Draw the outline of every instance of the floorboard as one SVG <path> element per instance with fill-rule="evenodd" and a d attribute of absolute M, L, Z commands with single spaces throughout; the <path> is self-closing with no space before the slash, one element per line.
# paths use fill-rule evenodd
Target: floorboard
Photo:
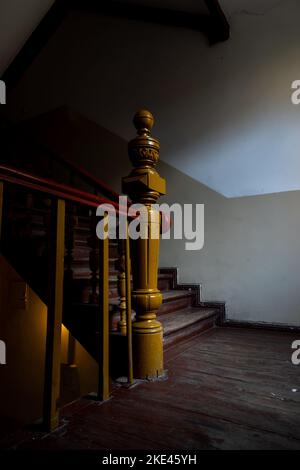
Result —
<path fill-rule="evenodd" d="M 168 381 L 141 383 L 130 389 L 118 388 L 110 401 L 101 404 L 83 399 L 63 409 L 62 427 L 48 436 L 22 434 L 18 442 L 13 445 L 19 449 L 96 449 L 101 450 L 140 449 L 144 450 L 227 449 L 300 449 L 300 367 L 291 364 L 291 342 L 296 339 L 294 334 L 232 328 L 218 328 L 169 349 L 166 355 L 166 367 L 168 371 Z"/>

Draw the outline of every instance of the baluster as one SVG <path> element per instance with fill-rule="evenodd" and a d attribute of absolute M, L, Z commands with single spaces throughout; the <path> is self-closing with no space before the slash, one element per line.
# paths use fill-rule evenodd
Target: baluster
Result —
<path fill-rule="evenodd" d="M 9 186 L 6 201 L 7 221 L 4 226 L 5 231 L 4 234 L 5 245 L 11 259 L 18 266 L 27 265 L 27 274 L 32 273 L 32 259 L 34 258 L 36 247 L 33 242 L 32 233 L 32 222 L 33 194 Z"/>
<path fill-rule="evenodd" d="M 26 244 L 26 249 L 23 253 L 23 256 L 31 258 L 32 254 L 28 245 L 32 238 L 32 218 L 33 198 L 33 194 L 31 193 L 20 191 L 16 191 L 14 188 L 9 191 L 8 208 L 8 216 L 10 228 L 10 236 L 15 239 L 20 239 L 25 240 Z"/>
<path fill-rule="evenodd" d="M 93 209 L 90 219 L 91 221 L 90 226 L 90 230 L 89 245 L 91 249 L 89 255 L 89 264 L 91 273 L 90 282 L 91 288 L 91 292 L 89 298 L 89 302 L 92 304 L 96 304 L 98 301 L 98 295 L 97 291 L 98 285 L 98 279 L 99 257 L 99 241 L 96 234 L 96 215 Z"/>
<path fill-rule="evenodd" d="M 32 193 L 27 193 L 26 196 L 25 209 L 24 226 L 22 232 L 23 237 L 27 239 L 27 240 L 31 240 L 32 238 L 32 230 L 33 214 L 32 212 L 34 204 L 34 197 Z"/>
<path fill-rule="evenodd" d="M 130 243 L 128 233 L 128 224 L 126 227 L 125 259 L 125 267 L 126 265 L 125 273 L 126 295 L 127 302 L 126 305 L 127 334 L 127 348 L 128 370 L 128 383 L 131 384 L 133 383 L 133 361 L 132 338 L 132 319 L 131 296 L 131 270 L 130 247 Z"/>
<path fill-rule="evenodd" d="M 98 244 L 101 248 L 99 258 L 99 294 L 98 298 L 99 312 L 99 328 L 101 340 L 99 344 L 99 371 L 98 394 L 98 398 L 103 401 L 109 399 L 109 239 L 108 237 L 101 241 L 97 238 Z M 108 232 L 108 214 L 105 218 L 107 222 L 104 226 Z"/>
<path fill-rule="evenodd" d="M 41 261 L 43 265 L 47 264 L 47 270 L 49 270 L 49 253 L 51 249 L 51 240 L 49 234 L 51 233 L 53 220 L 52 209 L 53 201 L 49 198 L 43 198 L 42 202 L 43 206 L 43 225 L 45 233 L 44 240 L 41 241 L 40 251 L 40 255 Z"/>
<path fill-rule="evenodd" d="M 126 286 L 125 263 L 125 251 L 124 240 L 119 240 L 118 247 L 118 259 L 116 262 L 116 269 L 119 271 L 118 276 L 118 292 L 120 300 L 118 306 L 120 314 L 120 319 L 118 323 L 118 329 L 124 337 L 126 334 Z"/>
<path fill-rule="evenodd" d="M 51 209 L 51 217 L 49 247 L 48 253 L 49 257 L 48 305 L 47 321 L 46 342 L 45 376 L 44 389 L 43 418 L 44 427 L 49 431 L 57 427 L 59 420 L 60 373 L 61 369 L 61 338 L 62 318 L 63 296 L 64 259 L 65 245 L 65 202 L 62 200 L 55 200 Z"/>
<path fill-rule="evenodd" d="M 2 241 L 1 245 L 6 247 L 4 248 L 9 251 L 9 245 L 8 241 L 10 240 L 14 247 L 18 245 L 15 243 L 17 230 L 16 227 L 16 221 L 14 215 L 14 207 L 13 202 L 15 199 L 16 189 L 14 186 L 6 185 L 2 182 L 2 192 L 6 187 L 5 196 L 5 200 L 2 193 L 2 220 L 1 237 Z"/>
<path fill-rule="evenodd" d="M 65 283 L 67 296 L 69 299 L 72 291 L 72 287 L 74 275 L 73 268 L 75 241 L 75 230 L 78 224 L 77 209 L 77 205 L 71 204 L 66 219 L 66 243 L 65 266 Z"/>
<path fill-rule="evenodd" d="M 162 302 L 162 296 L 157 287 L 158 268 L 160 219 L 158 211 L 153 208 L 152 204 L 156 202 L 160 195 L 165 194 L 165 180 L 159 176 L 155 168 L 159 158 L 159 142 L 149 135 L 154 122 L 154 120 L 150 112 L 144 110 L 137 113 L 134 118 L 134 123 L 137 130 L 137 137 L 129 143 L 129 155 L 134 168 L 129 176 L 123 179 L 123 192 L 129 195 L 133 203 L 143 203 L 147 210 L 149 239 L 131 240 L 132 252 L 132 263 L 133 285 L 132 297 L 133 307 L 136 312 L 136 318 L 132 326 L 133 340 L 134 373 L 137 378 L 155 378 L 163 374 L 163 348 L 162 327 L 161 323 L 157 321 L 156 316 L 157 311 Z"/>

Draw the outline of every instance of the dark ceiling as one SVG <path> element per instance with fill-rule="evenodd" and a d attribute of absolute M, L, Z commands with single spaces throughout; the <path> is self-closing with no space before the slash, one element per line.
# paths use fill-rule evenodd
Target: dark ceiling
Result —
<path fill-rule="evenodd" d="M 43 48 L 70 11 L 79 10 L 92 12 L 96 14 L 114 16 L 134 20 L 157 23 L 174 27 L 191 28 L 203 33 L 207 36 L 210 45 L 229 39 L 230 30 L 228 22 L 217 0 L 101 0 L 57 0 L 33 33 L 1 78 L 5 81 L 8 87 L 13 85 Z"/>

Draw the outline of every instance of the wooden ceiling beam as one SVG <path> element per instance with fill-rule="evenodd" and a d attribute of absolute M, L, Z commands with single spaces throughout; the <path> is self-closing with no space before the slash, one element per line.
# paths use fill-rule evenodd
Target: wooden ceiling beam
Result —
<path fill-rule="evenodd" d="M 220 41 L 226 41 L 229 37 L 229 24 L 219 4 L 218 0 L 204 0 L 209 13 L 205 14 L 168 9 L 135 3 L 122 3 L 117 0 L 102 2 L 98 0 L 67 0 L 72 4 L 72 8 L 97 12 L 101 14 L 135 20 L 160 24 L 171 26 L 187 28 L 203 32 L 207 35 L 210 45 Z"/>
<path fill-rule="evenodd" d="M 211 18 L 211 23 L 210 30 L 211 36 L 210 41 L 214 43 L 216 42 L 225 41 L 229 39 L 230 35 L 230 26 L 226 17 L 220 5 L 218 0 L 204 0 L 210 14 Z"/>
<path fill-rule="evenodd" d="M 69 4 L 63 0 L 56 0 L 53 5 L 30 36 L 24 45 L 4 73 L 1 79 L 4 80 L 8 88 L 12 87 L 19 79 L 25 71 L 42 50 L 58 28 L 62 23 L 69 11 Z"/>
<path fill-rule="evenodd" d="M 219 4 L 218 0 L 204 0 L 208 8 L 209 14 L 204 14 L 180 11 L 147 6 L 138 4 L 127 4 L 112 0 L 103 1 L 97 0 L 56 0 L 54 4 L 31 35 L 21 50 L 7 69 L 1 78 L 6 83 L 7 87 L 13 86 L 18 80 L 31 63 L 40 52 L 61 24 L 68 13 L 75 10 L 84 10 L 106 15 L 172 26 L 188 28 L 200 31 L 206 34 L 210 44 L 214 44 L 220 41 L 226 41 L 229 37 L 229 25 L 225 16 Z"/>

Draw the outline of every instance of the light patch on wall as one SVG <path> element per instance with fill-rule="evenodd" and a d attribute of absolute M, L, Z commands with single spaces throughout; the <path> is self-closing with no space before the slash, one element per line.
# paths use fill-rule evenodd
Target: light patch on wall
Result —
<path fill-rule="evenodd" d="M 184 161 L 179 156 L 174 165 L 191 177 L 201 181 L 210 188 L 229 198 L 300 190 L 300 160 L 298 155 L 299 123 L 293 118 L 288 119 L 284 112 L 279 111 L 275 114 L 258 116 L 250 122 L 236 126 L 235 132 L 224 133 L 220 140 L 209 139 L 205 142 L 199 142 L 198 146 L 194 145 L 187 149 L 187 155 Z"/>

